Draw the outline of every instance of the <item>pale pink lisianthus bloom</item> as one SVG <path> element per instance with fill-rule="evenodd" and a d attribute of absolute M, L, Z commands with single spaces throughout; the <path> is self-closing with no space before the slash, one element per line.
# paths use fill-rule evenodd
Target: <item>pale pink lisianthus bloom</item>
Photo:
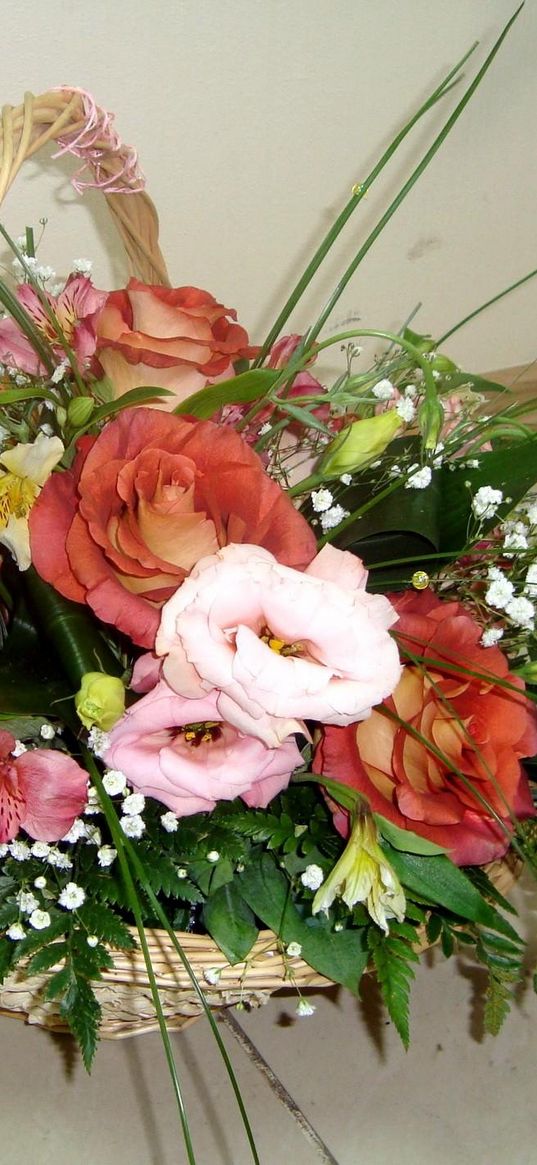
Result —
<path fill-rule="evenodd" d="M 30 749 L 17 756 L 12 755 L 17 742 L 10 732 L 0 730 L 0 844 L 14 839 L 21 828 L 35 840 L 50 842 L 59 840 L 67 833 L 76 817 L 81 813 L 86 802 L 88 781 L 87 775 L 71 757 L 52 749 Z"/>
<path fill-rule="evenodd" d="M 155 648 L 163 658 L 163 674 L 172 688 L 184 696 L 218 688 L 221 713 L 229 722 L 271 744 L 270 731 L 279 731 L 286 718 L 311 719 L 326 724 L 344 725 L 368 717 L 372 708 L 395 689 L 401 670 L 397 648 L 388 631 L 398 617 L 385 596 L 366 593 L 367 570 L 354 555 L 325 546 L 303 573 L 281 565 L 269 552 L 256 546 L 232 544 L 200 561 L 162 610 Z"/>
<path fill-rule="evenodd" d="M 88 278 L 82 275 L 71 275 L 67 281 L 64 288 L 58 296 L 44 292 L 47 301 L 59 325 L 59 330 L 47 314 L 33 287 L 25 283 L 17 287 L 17 298 L 32 320 L 34 325 L 60 362 L 66 359 L 66 353 L 61 336 L 74 352 L 80 365 L 85 366 L 93 355 L 96 347 L 96 321 L 107 298 L 107 294 L 96 289 Z M 38 355 L 21 329 L 11 318 L 0 320 L 0 362 L 30 375 L 43 375 L 45 370 Z"/>
<path fill-rule="evenodd" d="M 219 707 L 219 693 L 213 691 L 193 700 L 178 696 L 162 678 L 156 686 L 125 714 L 110 733 L 110 745 L 104 757 L 106 764 L 122 771 L 136 790 L 163 803 L 179 817 L 213 809 L 219 800 L 231 800 L 240 796 L 251 807 L 265 807 L 289 782 L 290 776 L 302 759 L 295 741 L 291 738 L 277 748 L 268 748 L 256 738 L 244 735 L 223 719 Z"/>

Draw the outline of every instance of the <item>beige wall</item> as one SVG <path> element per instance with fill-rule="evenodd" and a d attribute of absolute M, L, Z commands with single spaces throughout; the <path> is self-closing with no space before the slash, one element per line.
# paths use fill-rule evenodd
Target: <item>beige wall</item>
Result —
<path fill-rule="evenodd" d="M 92 89 L 99 103 L 116 112 L 116 124 L 125 141 L 137 145 L 150 192 L 160 210 L 162 242 L 174 283 L 204 286 L 239 312 L 255 339 L 261 339 L 293 276 L 389 136 L 474 39 L 480 38 L 479 63 L 515 6 L 515 0 L 84 0 L 21 0 L 1 5 L 2 49 L 1 101 L 18 104 L 26 87 L 36 92 L 64 82 Z M 397 326 L 420 299 L 424 304 L 415 326 L 438 333 L 484 299 L 537 264 L 536 203 L 537 12 L 535 0 L 529 0 L 492 70 L 444 148 L 348 288 L 332 319 L 333 328 L 350 316 L 359 316 L 364 326 Z M 31 161 L 5 204 L 4 219 L 14 233 L 45 215 L 50 220 L 41 252 L 44 261 L 64 270 L 71 257 L 94 256 L 98 283 L 118 285 L 123 279 L 118 249 L 110 259 L 111 235 L 96 197 L 79 198 L 66 182 L 67 164 Z M 536 280 L 459 335 L 453 345 L 454 356 L 476 370 L 528 362 L 537 357 Z M 417 132 L 403 156 L 363 205 L 365 209 L 294 320 L 300 329 L 313 318 L 357 240 L 429 141 L 444 114 L 439 108 Z"/>

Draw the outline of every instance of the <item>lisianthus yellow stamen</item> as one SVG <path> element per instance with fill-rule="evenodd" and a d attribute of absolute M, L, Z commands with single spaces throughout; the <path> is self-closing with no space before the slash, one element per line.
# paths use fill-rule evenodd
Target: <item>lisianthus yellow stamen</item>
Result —
<path fill-rule="evenodd" d="M 186 725 L 181 729 L 185 742 L 189 744 L 193 747 L 198 747 L 203 743 L 212 743 L 220 738 L 222 734 L 221 722 L 212 721 L 203 722 Z"/>
<path fill-rule="evenodd" d="M 327 911 L 336 897 L 341 897 L 350 910 L 356 903 L 363 903 L 373 919 L 381 929 L 388 933 L 388 918 L 394 918 L 403 922 L 406 907 L 405 896 L 399 880 L 379 844 L 376 826 L 370 812 L 357 815 L 346 849 L 316 894 L 312 904 L 312 913 Z"/>
<path fill-rule="evenodd" d="M 41 488 L 63 455 L 64 447 L 60 438 L 40 434 L 33 443 L 19 444 L 0 453 L 0 542 L 10 550 L 21 570 L 27 570 L 31 563 L 28 524 L 28 515 Z"/>

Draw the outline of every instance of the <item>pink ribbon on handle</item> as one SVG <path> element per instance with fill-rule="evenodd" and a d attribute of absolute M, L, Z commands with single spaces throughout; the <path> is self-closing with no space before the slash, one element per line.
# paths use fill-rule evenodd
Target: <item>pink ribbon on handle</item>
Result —
<path fill-rule="evenodd" d="M 85 123 L 81 131 L 73 136 L 72 131 L 58 137 L 60 148 L 52 157 L 57 158 L 68 153 L 82 160 L 83 164 L 71 179 L 74 189 L 80 194 L 90 188 L 98 188 L 109 194 L 115 193 L 126 194 L 137 193 L 145 188 L 145 179 L 138 165 L 138 155 L 134 148 L 123 144 L 113 125 L 114 116 L 97 105 L 92 95 L 83 89 L 60 85 L 57 89 L 62 92 L 79 93 L 82 99 Z M 103 166 L 104 159 L 108 161 L 114 155 L 118 166 L 113 174 L 107 173 Z M 92 178 L 82 178 L 87 169 L 93 174 Z"/>

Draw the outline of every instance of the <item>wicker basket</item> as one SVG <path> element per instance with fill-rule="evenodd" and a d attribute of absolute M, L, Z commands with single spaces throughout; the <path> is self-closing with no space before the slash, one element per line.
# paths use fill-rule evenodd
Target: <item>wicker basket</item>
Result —
<path fill-rule="evenodd" d="M 151 200 L 143 191 L 134 152 L 120 143 L 111 126 L 111 120 L 83 91 L 61 88 L 36 97 L 28 93 L 20 107 L 4 106 L 0 131 L 0 203 L 8 191 L 24 161 L 50 142 L 58 142 L 59 154 L 71 153 L 93 172 L 93 180 L 74 179 L 76 189 L 97 185 L 105 197 L 126 252 L 129 273 L 146 283 L 170 286 L 167 271 L 158 243 L 158 216 Z M 246 961 L 232 967 L 209 936 L 179 934 L 181 944 L 211 1008 L 225 1007 L 243 1001 L 253 1006 L 266 1002 L 269 996 L 283 987 L 324 988 L 334 985 L 298 958 L 283 958 L 281 944 L 271 931 L 261 931 Z M 116 1039 L 158 1028 L 144 960 L 140 949 L 127 952 L 113 952 L 114 964 L 93 987 L 102 1009 L 101 1038 Z M 202 1014 L 202 1007 L 165 931 L 147 931 L 148 943 L 167 1025 L 174 1029 L 183 1028 Z M 53 967 L 47 973 L 26 977 L 24 964 L 20 964 L 0 988 L 0 1012 L 55 1031 L 68 1031 L 57 1001 L 46 1001 L 43 991 L 49 978 L 60 967 Z M 486 869 L 502 893 L 509 889 L 516 876 L 516 863 L 509 858 Z M 427 943 L 422 933 L 417 950 L 426 950 Z"/>

